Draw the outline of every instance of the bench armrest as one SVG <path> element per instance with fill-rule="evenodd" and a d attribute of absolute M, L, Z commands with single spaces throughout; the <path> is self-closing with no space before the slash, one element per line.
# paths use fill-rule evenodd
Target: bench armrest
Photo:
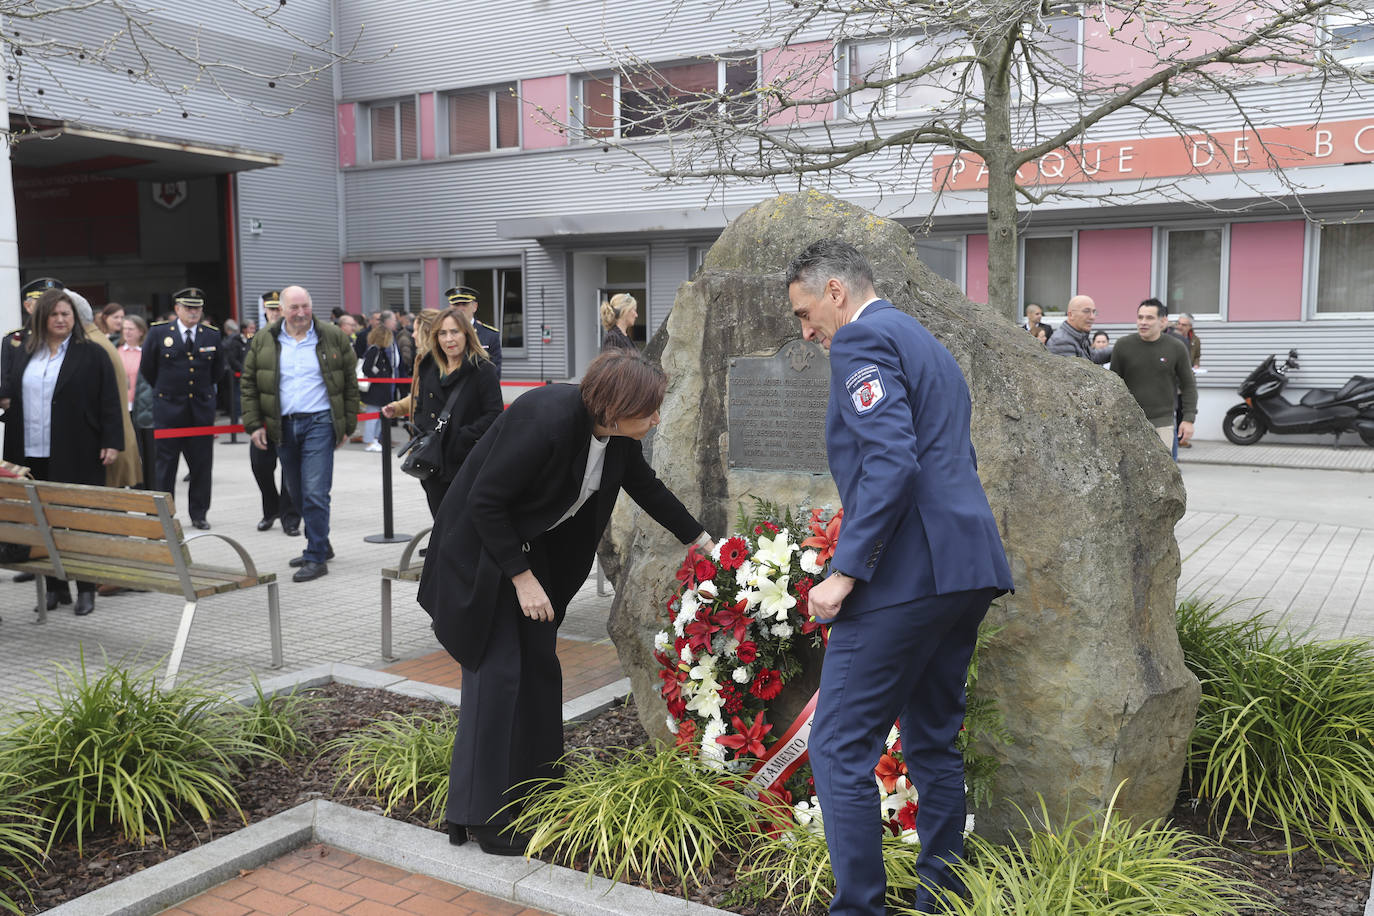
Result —
<path fill-rule="evenodd" d="M 407 544 L 402 554 L 398 569 L 399 572 L 403 573 L 412 567 L 410 562 L 412 555 L 416 550 L 424 539 L 429 535 L 432 530 L 432 526 L 425 528 L 412 537 Z"/>
<path fill-rule="evenodd" d="M 251 557 L 238 542 L 227 536 L 213 532 L 197 532 L 184 536 L 181 546 L 189 546 L 190 541 L 205 537 L 211 537 L 219 539 L 228 544 L 238 555 L 244 566 L 245 575 L 256 578 L 258 573 Z"/>

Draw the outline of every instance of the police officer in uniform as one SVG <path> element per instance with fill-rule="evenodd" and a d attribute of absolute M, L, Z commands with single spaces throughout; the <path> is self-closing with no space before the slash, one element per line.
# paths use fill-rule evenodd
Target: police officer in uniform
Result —
<path fill-rule="evenodd" d="M 463 311 L 476 331 L 479 341 L 486 350 L 499 378 L 501 374 L 502 362 L 500 331 L 475 318 L 479 303 L 477 292 L 469 287 L 458 286 L 447 289 L 444 294 L 450 306 L 456 307 Z"/>
<path fill-rule="evenodd" d="M 173 294 L 176 320 L 152 325 L 146 338 L 139 370 L 154 391 L 154 428 L 165 429 L 213 425 L 215 417 L 216 385 L 224 376 L 225 364 L 219 329 L 201 322 L 206 297 L 200 288 L 188 287 Z M 213 439 L 211 435 L 158 439 L 156 449 L 157 489 L 174 493 L 180 454 L 185 454 L 190 476 L 188 506 L 192 526 L 204 530 L 211 528 L 206 518 L 210 504 Z"/>
<path fill-rule="evenodd" d="M 34 303 L 47 289 L 65 289 L 64 283 L 55 279 L 46 277 L 34 280 L 24 286 L 21 291 L 22 296 L 23 320 L 21 327 L 5 334 L 5 344 L 0 349 L 0 378 L 9 378 L 11 365 L 17 353 L 21 351 L 30 334 L 30 316 Z M 14 582 L 26 582 L 33 581 L 35 577 L 33 573 L 21 572 L 12 577 Z"/>

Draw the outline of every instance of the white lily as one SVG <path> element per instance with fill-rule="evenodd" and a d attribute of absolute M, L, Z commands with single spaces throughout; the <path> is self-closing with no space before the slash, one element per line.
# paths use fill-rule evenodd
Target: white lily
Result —
<path fill-rule="evenodd" d="M 714 667 L 717 660 L 716 656 L 708 654 L 704 654 L 698 658 L 694 667 L 690 670 L 689 675 L 692 679 L 704 682 L 709 681 L 714 682 Z"/>
<path fill-rule="evenodd" d="M 687 704 L 687 709 L 707 717 L 718 719 L 723 702 L 718 690 L 719 684 L 713 681 L 702 683 L 701 688 Z"/>
<path fill-rule="evenodd" d="M 759 596 L 757 603 L 760 609 L 760 617 L 772 616 L 779 622 L 786 622 L 788 610 L 796 606 L 796 598 L 788 593 L 788 575 L 782 575 L 775 581 L 760 573 L 754 577 L 751 583 L 757 590 Z"/>
<path fill-rule="evenodd" d="M 758 545 L 753 557 L 758 563 L 770 565 L 777 570 L 783 570 L 789 568 L 791 555 L 798 549 L 796 544 L 789 542 L 788 537 L 788 529 L 783 528 L 773 539 L 761 534 L 758 539 Z"/>
<path fill-rule="evenodd" d="M 911 785 L 906 776 L 902 776 L 897 779 L 893 793 L 885 795 L 881 781 L 877 779 L 881 801 L 881 808 L 885 816 L 893 816 L 908 804 L 918 802 L 918 797 L 915 787 Z"/>

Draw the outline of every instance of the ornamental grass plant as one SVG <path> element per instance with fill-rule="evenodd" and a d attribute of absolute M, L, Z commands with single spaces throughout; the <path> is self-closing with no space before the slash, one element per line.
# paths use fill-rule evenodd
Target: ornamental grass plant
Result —
<path fill-rule="evenodd" d="M 32 696 L 34 707 L 14 714 L 12 725 L 0 735 L 0 771 L 12 772 L 33 798 L 39 814 L 48 819 L 46 848 L 73 831 L 80 851 L 88 833 L 110 823 L 131 841 L 142 842 L 151 835 L 164 842 L 170 825 L 191 813 L 206 821 L 218 810 L 229 808 L 241 815 L 234 786 L 240 762 L 274 755 L 241 736 L 225 709 L 223 696 L 190 683 L 163 692 L 151 669 L 136 673 L 111 664 L 98 678 L 88 675 L 83 657 L 75 670 L 62 666 L 51 681 L 53 697 Z"/>
<path fill-rule="evenodd" d="M 340 772 L 334 788 L 343 787 L 347 792 L 367 791 L 379 798 L 387 815 L 401 804 L 410 805 L 415 814 L 437 827 L 443 818 L 447 801 L 450 758 L 459 712 L 447 707 L 438 718 L 416 715 L 379 720 L 364 728 L 338 737 L 321 747 L 321 755 L 339 754 L 335 766 Z"/>
<path fill-rule="evenodd" d="M 29 867 L 42 857 L 44 848 L 41 840 L 46 824 L 45 820 L 38 812 L 32 796 L 24 787 L 21 780 L 14 773 L 0 772 L 0 888 L 7 885 L 24 888 L 24 877 Z M 19 903 L 0 889 L 0 912 L 23 913 Z"/>
<path fill-rule="evenodd" d="M 1115 916 L 1224 916 L 1275 911 L 1259 887 L 1224 872 L 1214 847 L 1205 839 L 1156 820 L 1137 826 L 1108 813 L 1086 815 L 1056 830 L 1042 825 L 1052 823 L 1042 798 L 1036 821 L 1021 811 L 1027 829 L 1003 846 L 973 834 L 967 839 L 966 858 L 954 868 L 969 890 L 967 899 L 945 899 L 943 912 L 959 916 L 1087 916 L 1106 913 Z"/>
<path fill-rule="evenodd" d="M 307 717 L 314 708 L 321 704 L 318 698 L 294 692 L 273 696 L 265 694 L 255 674 L 252 678 L 254 697 L 239 710 L 231 710 L 228 715 L 240 737 L 281 758 L 303 753 L 310 749 L 313 743 L 307 731 Z"/>
<path fill-rule="evenodd" d="M 610 759 L 575 753 L 565 758 L 565 778 L 533 784 L 513 827 L 532 834 L 529 855 L 548 854 L 555 860 L 612 879 L 671 883 L 684 891 L 703 882 L 721 857 L 743 853 L 760 826 L 769 822 L 776 812 L 745 794 L 746 776 L 711 768 L 696 758 L 670 749 L 616 749 Z"/>
<path fill-rule="evenodd" d="M 1220 838 L 1240 827 L 1260 826 L 1281 832 L 1290 853 L 1310 847 L 1324 858 L 1347 865 L 1374 863 L 1374 647 L 1368 640 L 1302 641 L 1257 616 L 1237 621 L 1222 618 L 1228 608 L 1187 600 L 1179 608 L 1179 630 L 1186 661 L 1202 683 L 1202 696 L 1189 753 L 1188 788 L 1205 807 Z"/>

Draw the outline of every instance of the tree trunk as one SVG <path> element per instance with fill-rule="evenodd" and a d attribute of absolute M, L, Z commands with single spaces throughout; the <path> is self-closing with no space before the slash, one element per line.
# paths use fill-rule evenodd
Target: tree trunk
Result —
<path fill-rule="evenodd" d="M 983 68 L 985 91 L 984 113 L 985 147 L 984 161 L 988 171 L 987 213 L 988 257 L 988 303 L 1015 322 L 1021 313 L 1018 298 L 1018 246 L 1014 157 L 1016 152 L 1012 144 L 1010 67 L 997 64 L 998 57 L 984 53 L 984 59 L 989 62 Z"/>

